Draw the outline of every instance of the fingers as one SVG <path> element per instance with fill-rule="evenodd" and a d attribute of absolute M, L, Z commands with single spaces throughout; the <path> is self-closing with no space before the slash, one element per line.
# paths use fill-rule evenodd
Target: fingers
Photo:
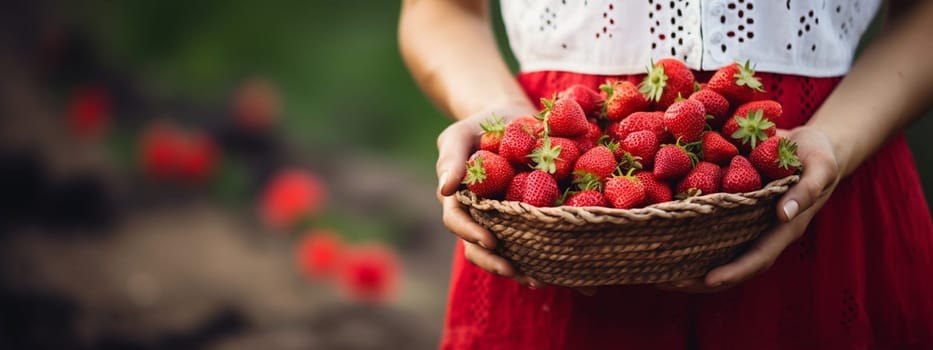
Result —
<path fill-rule="evenodd" d="M 485 270 L 497 275 L 511 278 L 516 276 L 516 270 L 503 258 L 494 254 L 490 251 L 482 248 L 475 244 L 467 242 L 464 242 L 464 255 L 466 259 L 484 270 Z M 527 280 L 524 284 L 528 284 Z"/>
<path fill-rule="evenodd" d="M 826 196 L 839 180 L 839 166 L 833 152 L 832 144 L 824 134 L 805 128 L 800 128 L 790 133 L 789 137 L 793 138 L 798 146 L 798 153 L 802 166 L 803 171 L 799 182 L 790 188 L 780 201 L 777 207 L 778 216 L 783 222 L 788 222 L 800 213 L 807 210 L 819 201 L 821 197 Z"/>
<path fill-rule="evenodd" d="M 472 135 L 468 129 L 461 124 L 455 124 L 450 127 L 440 134 L 437 140 L 438 153 L 438 159 L 436 165 L 436 170 L 439 182 L 438 187 L 438 192 L 440 196 L 450 196 L 457 190 L 464 176 L 466 167 L 465 165 L 467 158 L 472 150 L 476 135 Z"/>
<path fill-rule="evenodd" d="M 496 241 L 490 232 L 478 224 L 473 219 L 463 208 L 455 197 L 449 196 L 442 198 L 443 208 L 443 213 L 442 220 L 445 226 L 454 234 L 471 244 L 477 244 L 486 249 L 494 249 L 496 245 Z"/>

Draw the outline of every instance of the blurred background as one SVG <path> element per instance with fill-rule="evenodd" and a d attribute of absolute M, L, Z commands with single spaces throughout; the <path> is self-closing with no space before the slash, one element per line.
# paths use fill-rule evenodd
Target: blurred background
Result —
<path fill-rule="evenodd" d="M 436 347 L 443 319 L 453 237 L 444 230 L 434 195 L 434 138 L 450 122 L 421 95 L 399 57 L 395 36 L 399 2 L 279 1 L 264 2 L 190 1 L 71 2 L 45 0 L 6 2 L 0 14 L 0 349 L 33 349 L 428 349 Z M 929 198 L 933 187 L 933 151 L 923 136 L 933 132 L 933 117 L 914 123 L 908 132 Z"/>

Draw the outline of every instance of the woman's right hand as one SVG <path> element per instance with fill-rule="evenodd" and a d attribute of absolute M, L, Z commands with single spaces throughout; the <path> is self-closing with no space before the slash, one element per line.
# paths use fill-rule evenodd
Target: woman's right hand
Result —
<path fill-rule="evenodd" d="M 436 169 L 439 182 L 437 195 L 443 207 L 443 223 L 451 232 L 463 240 L 465 258 L 477 266 L 493 274 L 514 279 L 521 284 L 534 288 L 541 288 L 543 284 L 531 278 L 518 274 L 516 269 L 507 261 L 494 253 L 497 242 L 493 235 L 473 220 L 461 204 L 453 195 L 459 188 L 465 173 L 465 164 L 469 156 L 477 147 L 481 132 L 480 123 L 495 114 L 508 120 L 521 115 L 530 115 L 536 112 L 535 108 L 528 103 L 518 103 L 491 109 L 476 113 L 449 126 L 438 136 L 437 145 L 439 154 Z"/>

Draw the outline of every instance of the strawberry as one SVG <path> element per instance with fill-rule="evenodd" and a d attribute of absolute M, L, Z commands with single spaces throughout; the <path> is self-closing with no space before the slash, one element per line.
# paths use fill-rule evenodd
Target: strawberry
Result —
<path fill-rule="evenodd" d="M 721 187 L 723 192 L 732 193 L 742 193 L 755 191 L 762 187 L 762 181 L 760 175 L 747 158 L 739 155 L 733 157 L 728 167 L 724 170 Z"/>
<path fill-rule="evenodd" d="M 340 258 L 343 249 L 344 243 L 340 236 L 329 230 L 316 230 L 305 235 L 298 243 L 296 247 L 296 262 L 300 271 L 307 277 L 314 280 L 326 279 L 333 276 L 337 272 Z"/>
<path fill-rule="evenodd" d="M 655 157 L 655 164 L 653 169 L 653 173 L 658 179 L 668 181 L 677 180 L 688 174 L 693 166 L 693 160 L 696 156 L 689 152 L 682 146 L 678 144 L 666 145 L 660 148 Z"/>
<path fill-rule="evenodd" d="M 580 105 L 587 117 L 594 118 L 599 118 L 602 112 L 603 98 L 596 90 L 581 84 L 574 84 L 557 94 L 557 98 L 562 98 L 571 99 L 575 101 Z"/>
<path fill-rule="evenodd" d="M 546 133 L 551 136 L 568 137 L 574 137 L 586 134 L 589 129 L 585 113 L 581 106 L 574 100 L 566 98 L 558 98 L 553 101 L 545 99 L 540 100 L 545 107 L 541 114 L 546 127 Z"/>
<path fill-rule="evenodd" d="M 607 118 L 611 121 L 616 122 L 620 121 L 634 112 L 643 111 L 649 107 L 650 103 L 634 84 L 628 81 L 617 81 L 605 84 L 599 87 L 608 95 L 605 104 L 605 111 Z"/>
<path fill-rule="evenodd" d="M 178 168 L 178 174 L 182 180 L 189 184 L 197 184 L 204 183 L 216 170 L 218 161 L 217 148 L 213 140 L 207 135 L 201 132 L 193 131 L 186 134 L 181 134 L 176 136 L 176 160 Z"/>
<path fill-rule="evenodd" d="M 647 96 L 648 100 L 656 103 L 658 109 L 667 109 L 680 96 L 689 96 L 693 91 L 695 81 L 694 76 L 690 69 L 682 62 L 673 58 L 665 58 L 653 63 L 648 70 L 648 74 L 640 84 L 639 91 Z"/>
<path fill-rule="evenodd" d="M 513 177 L 516 172 L 505 158 L 489 151 L 481 150 L 474 153 L 467 162 L 467 167 L 465 176 L 462 183 L 466 184 L 467 188 L 478 196 L 485 198 L 498 198 L 504 193 Z"/>
<path fill-rule="evenodd" d="M 341 265 L 339 279 L 341 290 L 346 298 L 356 301 L 376 304 L 389 302 L 396 294 L 401 277 L 402 267 L 398 255 L 392 248 L 380 244 L 370 243 L 365 245 L 349 247 L 346 252 Z"/>
<path fill-rule="evenodd" d="M 590 174 L 601 180 L 609 177 L 617 166 L 616 158 L 612 150 L 605 146 L 597 146 L 587 151 L 578 158 L 574 166 L 574 175 L 579 178 L 586 174 Z"/>
<path fill-rule="evenodd" d="M 502 137 L 504 136 L 505 126 L 503 119 L 494 115 L 489 119 L 480 123 L 480 126 L 483 131 L 480 141 L 480 149 L 492 152 L 498 152 Z"/>
<path fill-rule="evenodd" d="M 528 155 L 535 147 L 537 140 L 533 133 L 534 128 L 516 118 L 507 124 L 505 131 L 501 140 L 498 154 L 507 159 L 516 169 L 525 169 L 529 163 Z"/>
<path fill-rule="evenodd" d="M 747 116 L 754 113 L 753 112 L 762 111 L 762 119 L 766 119 L 774 123 L 777 128 L 787 128 L 792 126 L 784 122 L 782 117 L 783 113 L 783 109 L 781 104 L 775 101 L 769 100 L 760 100 L 743 103 L 743 104 L 738 106 L 733 114 L 740 116 Z"/>
<path fill-rule="evenodd" d="M 178 168 L 177 164 L 179 156 L 177 137 L 177 131 L 173 125 L 160 121 L 148 126 L 141 137 L 140 154 L 142 170 L 147 177 L 157 180 L 169 180 L 177 176 Z"/>
<path fill-rule="evenodd" d="M 230 101 L 230 110 L 236 127 L 244 131 L 253 132 L 268 130 L 278 122 L 284 108 L 281 93 L 273 82 L 260 76 L 244 80 L 236 89 Z"/>
<path fill-rule="evenodd" d="M 651 171 L 643 170 L 642 171 L 638 171 L 634 174 L 641 182 L 645 188 L 646 196 L 645 204 L 647 205 L 671 201 L 673 198 L 672 192 L 670 186 L 666 183 L 656 178 Z"/>
<path fill-rule="evenodd" d="M 587 133 L 582 136 L 578 137 L 574 139 L 577 144 L 577 148 L 581 153 L 586 151 L 596 146 L 603 134 L 601 129 L 599 125 L 596 121 L 592 119 L 588 121 L 588 129 Z"/>
<path fill-rule="evenodd" d="M 523 125 L 526 130 L 532 135 L 537 137 L 542 135 L 544 130 L 544 124 L 542 120 L 540 120 L 534 116 L 526 115 L 522 116 L 519 116 L 509 121 L 507 125 L 510 124 L 519 124 Z"/>
<path fill-rule="evenodd" d="M 578 182 L 579 191 L 571 193 L 564 203 L 566 205 L 580 207 L 593 206 L 608 207 L 609 203 L 601 191 L 602 187 L 600 180 L 594 177 L 590 177 L 587 181 L 582 182 Z"/>
<path fill-rule="evenodd" d="M 631 175 L 632 171 L 631 169 L 628 174 L 609 178 L 605 184 L 604 194 L 606 198 L 614 208 L 625 209 L 630 209 L 642 205 L 646 198 L 645 187 L 637 177 Z"/>
<path fill-rule="evenodd" d="M 266 186 L 260 198 L 260 216 L 266 225 L 275 229 L 283 230 L 292 227 L 307 217 L 316 215 L 323 206 L 326 198 L 326 188 L 318 177 L 311 173 L 300 169 L 285 169 L 273 177 Z"/>
<path fill-rule="evenodd" d="M 743 154 L 748 153 L 764 140 L 775 135 L 776 131 L 774 123 L 762 117 L 762 110 L 750 111 L 745 116 L 737 115 L 727 121 L 723 127 L 722 134 L 735 144 Z"/>
<path fill-rule="evenodd" d="M 655 134 L 659 141 L 664 142 L 668 137 L 664 128 L 664 124 L 663 120 L 664 112 L 634 112 L 620 122 L 610 124 L 607 129 L 607 133 L 616 141 L 621 142 L 632 132 L 647 130 L 651 131 Z"/>
<path fill-rule="evenodd" d="M 534 170 L 528 174 L 525 180 L 525 184 L 521 201 L 537 207 L 551 207 L 560 196 L 558 185 L 554 178 L 549 174 L 540 170 Z"/>
<path fill-rule="evenodd" d="M 505 200 L 512 201 L 521 201 L 524 191 L 525 182 L 530 172 L 522 172 L 517 174 L 516 174 L 510 182 L 505 196 Z"/>
<path fill-rule="evenodd" d="M 755 76 L 755 72 L 750 66 L 750 62 L 746 61 L 744 66 L 737 62 L 720 68 L 710 79 L 706 87 L 717 92 L 729 100 L 732 104 L 736 105 L 753 99 L 756 92 L 763 92 L 762 85 L 759 79 Z"/>
<path fill-rule="evenodd" d="M 738 149 L 720 134 L 714 131 L 705 132 L 702 137 L 701 148 L 702 159 L 705 161 L 721 165 L 725 165 L 734 156 L 738 154 Z"/>
<path fill-rule="evenodd" d="M 692 196 L 719 192 L 719 188 L 721 180 L 722 174 L 721 168 L 717 165 L 709 162 L 701 161 L 696 166 L 691 172 L 678 183 L 677 188 L 678 195 Z"/>
<path fill-rule="evenodd" d="M 703 104 L 707 115 L 707 123 L 715 130 L 719 130 L 729 116 L 730 105 L 727 99 L 718 93 L 710 89 L 702 89 L 690 95 L 689 99 L 697 101 Z"/>
<path fill-rule="evenodd" d="M 702 103 L 694 100 L 683 100 L 674 103 L 668 108 L 664 114 L 663 123 L 667 131 L 671 133 L 675 139 L 679 139 L 685 142 L 693 142 L 698 140 L 706 125 L 705 110 Z"/>
<path fill-rule="evenodd" d="M 797 147 L 796 143 L 777 135 L 766 140 L 753 150 L 749 156 L 750 161 L 758 171 L 762 174 L 764 178 L 772 180 L 783 178 L 794 174 L 800 169 L 801 164 L 796 153 Z"/>
<path fill-rule="evenodd" d="M 535 164 L 535 169 L 544 171 L 553 175 L 557 181 L 562 181 L 568 179 L 572 172 L 574 164 L 580 155 L 575 142 L 569 139 L 557 137 L 544 137 L 537 141 L 535 148 L 529 156 Z"/>
<path fill-rule="evenodd" d="M 628 135 L 618 148 L 624 151 L 623 158 L 633 165 L 637 168 L 642 169 L 650 168 L 653 166 L 655 155 L 659 149 L 659 143 L 654 133 L 650 131 L 637 131 Z"/>

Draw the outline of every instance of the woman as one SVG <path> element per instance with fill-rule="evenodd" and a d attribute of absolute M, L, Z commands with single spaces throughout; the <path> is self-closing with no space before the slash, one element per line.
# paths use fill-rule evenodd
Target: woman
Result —
<path fill-rule="evenodd" d="M 426 95 L 456 121 L 438 136 L 438 195 L 444 209 L 443 223 L 461 239 L 455 252 L 449 309 L 441 347 L 448 349 L 741 348 L 849 348 L 933 347 L 933 286 L 925 276 L 933 276 L 933 227 L 914 164 L 900 130 L 928 107 L 933 87 L 933 55 L 928 36 L 933 33 L 933 1 L 890 7 L 878 0 L 842 1 L 644 1 L 568 0 L 524 2 L 503 0 L 502 10 L 512 48 L 522 67 L 517 79 L 507 68 L 495 42 L 486 1 L 405 0 L 399 30 L 402 54 Z M 546 286 L 519 274 L 507 261 L 494 254 L 495 238 L 471 219 L 452 196 L 463 177 L 465 159 L 476 145 L 480 122 L 492 113 L 512 117 L 536 112 L 533 102 L 578 82 L 594 87 L 609 78 L 638 79 L 650 58 L 678 57 L 701 76 L 733 61 L 753 60 L 770 98 L 782 103 L 792 128 L 783 132 L 796 143 L 804 168 L 801 179 L 778 203 L 779 225 L 761 237 L 746 254 L 700 278 L 654 286 L 620 286 L 581 291 Z M 873 17 L 891 12 L 890 27 L 853 62 L 856 47 Z"/>

